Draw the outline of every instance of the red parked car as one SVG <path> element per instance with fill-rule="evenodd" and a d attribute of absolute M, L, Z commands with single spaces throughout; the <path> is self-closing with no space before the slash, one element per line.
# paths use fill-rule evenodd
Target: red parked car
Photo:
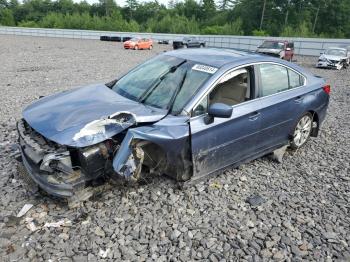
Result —
<path fill-rule="evenodd" d="M 256 52 L 276 57 L 278 57 L 285 60 L 292 61 L 292 60 L 294 56 L 294 42 L 292 42 L 284 40 L 279 41 L 275 40 L 267 40 L 263 42 L 263 44 L 258 47 Z"/>
<path fill-rule="evenodd" d="M 139 38 L 133 38 L 125 42 L 124 43 L 124 49 L 132 49 L 136 50 L 143 49 L 147 49 L 151 50 L 153 47 L 153 42 L 151 39 Z"/>

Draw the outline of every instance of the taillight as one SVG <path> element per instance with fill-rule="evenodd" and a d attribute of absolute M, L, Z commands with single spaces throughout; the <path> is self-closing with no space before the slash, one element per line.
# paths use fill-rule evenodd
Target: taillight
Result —
<path fill-rule="evenodd" d="M 331 91 L 331 89 L 330 85 L 327 85 L 323 86 L 323 88 L 324 92 L 328 94 L 329 95 Z"/>

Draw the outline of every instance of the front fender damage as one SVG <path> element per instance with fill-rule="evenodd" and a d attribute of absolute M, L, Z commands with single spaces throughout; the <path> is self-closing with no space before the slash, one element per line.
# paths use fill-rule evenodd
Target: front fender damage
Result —
<path fill-rule="evenodd" d="M 143 166 L 147 166 L 152 173 L 169 175 L 179 181 L 187 181 L 192 175 L 192 163 L 189 145 L 188 126 L 154 126 L 148 127 L 142 127 L 129 129 L 121 144 L 119 149 L 113 160 L 113 169 L 118 175 L 130 180 L 139 180 Z"/>

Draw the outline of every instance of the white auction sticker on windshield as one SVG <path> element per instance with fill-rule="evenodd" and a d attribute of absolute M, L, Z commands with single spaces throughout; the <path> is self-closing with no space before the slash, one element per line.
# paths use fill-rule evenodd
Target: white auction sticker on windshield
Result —
<path fill-rule="evenodd" d="M 219 69 L 217 68 L 205 65 L 197 64 L 195 64 L 192 68 L 192 70 L 195 70 L 205 72 L 211 74 L 213 74 Z"/>

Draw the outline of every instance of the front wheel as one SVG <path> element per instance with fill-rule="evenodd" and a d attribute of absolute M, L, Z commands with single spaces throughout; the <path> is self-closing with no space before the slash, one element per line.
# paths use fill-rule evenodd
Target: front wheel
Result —
<path fill-rule="evenodd" d="M 290 145 L 291 149 L 297 149 L 303 146 L 308 140 L 310 136 L 312 129 L 312 125 L 313 119 L 311 113 L 307 113 L 301 117 L 298 122 L 294 130 L 294 131 Z"/>
<path fill-rule="evenodd" d="M 153 46 L 151 45 L 150 44 L 149 50 L 152 50 Z"/>
<path fill-rule="evenodd" d="M 140 48 L 136 45 L 134 48 L 134 50 L 138 50 Z"/>
<path fill-rule="evenodd" d="M 188 48 L 188 46 L 186 45 L 184 45 L 183 48 Z"/>

